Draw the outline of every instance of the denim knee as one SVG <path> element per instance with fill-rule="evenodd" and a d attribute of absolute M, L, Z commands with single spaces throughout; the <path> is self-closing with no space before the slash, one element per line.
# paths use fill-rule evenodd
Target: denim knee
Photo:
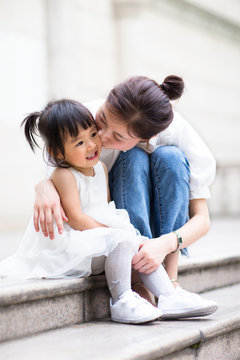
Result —
<path fill-rule="evenodd" d="M 150 170 L 149 160 L 149 156 L 144 150 L 137 147 L 135 147 L 125 152 L 122 152 L 119 156 L 117 160 L 118 161 L 123 161 L 125 162 L 125 166 L 130 170 L 130 169 L 135 173 L 142 172 L 148 174 L 149 174 Z"/>
<path fill-rule="evenodd" d="M 185 155 L 180 149 L 175 146 L 160 146 L 152 153 L 151 158 L 151 165 L 154 166 L 155 170 L 162 171 L 166 171 L 170 177 L 174 177 L 175 181 L 179 180 L 180 181 L 184 180 L 189 183 L 190 179 L 190 168 L 189 163 Z"/>

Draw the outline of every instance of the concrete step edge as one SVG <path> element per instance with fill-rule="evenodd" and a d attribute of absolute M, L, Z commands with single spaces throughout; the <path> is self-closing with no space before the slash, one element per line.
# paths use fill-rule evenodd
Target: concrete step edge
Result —
<path fill-rule="evenodd" d="M 2 357 L 8 353 L 8 360 L 22 359 L 27 360 L 36 355 L 35 360 L 41 359 L 45 351 L 49 358 L 55 357 L 61 360 L 67 360 L 71 358 L 79 358 L 91 360 L 143 360 L 163 359 L 161 360 L 185 359 L 192 360 L 197 358 L 207 360 L 217 359 L 221 360 L 238 358 L 239 352 L 240 320 L 240 306 L 239 302 L 240 284 L 233 286 L 205 293 L 204 297 L 217 301 L 220 306 L 217 312 L 208 317 L 178 321 L 157 321 L 151 324 L 139 325 L 130 325 L 114 323 L 108 320 L 96 321 L 78 325 L 63 329 L 50 331 L 27 338 L 7 342 L 0 345 Z M 41 354 L 38 354 L 40 344 L 44 344 L 44 349 Z"/>
<path fill-rule="evenodd" d="M 219 258 L 203 260 L 199 260 L 199 259 L 194 262 L 192 262 L 188 264 L 180 264 L 179 267 L 179 274 L 182 274 L 189 271 L 189 270 L 206 269 L 218 266 L 222 266 L 222 265 L 239 263 L 240 261 L 240 255 L 236 255 L 238 256 L 231 256 Z"/>
<path fill-rule="evenodd" d="M 86 278 L 72 279 L 57 279 L 51 280 L 47 279 L 37 280 L 24 280 L 19 281 L 17 280 L 8 282 L 6 279 L 0 280 L 0 306 L 8 306 L 11 304 L 17 304 L 24 303 L 41 299 L 53 298 L 53 297 L 73 294 L 87 291 L 99 288 L 105 288 L 106 284 L 105 275 L 98 275 Z"/>
<path fill-rule="evenodd" d="M 104 274 L 86 278 L 74 279 L 58 279 L 51 280 L 47 279 L 39 280 L 10 280 L 0 279 L 0 307 L 12 304 L 18 304 L 43 299 L 53 298 L 57 296 L 61 296 L 79 293 L 97 289 L 106 288 L 107 284 Z M 232 271 L 232 279 L 229 272 L 228 276 L 222 284 L 214 278 L 214 284 L 204 284 L 204 281 L 194 281 L 194 277 L 198 274 L 204 275 L 205 271 L 213 270 L 214 268 L 223 271 L 236 266 L 240 271 L 240 256 L 232 257 L 203 261 L 198 261 L 194 263 L 179 265 L 179 277 L 184 287 L 190 291 L 201 292 L 220 287 L 234 284 L 240 282 L 240 272 L 236 271 Z"/>

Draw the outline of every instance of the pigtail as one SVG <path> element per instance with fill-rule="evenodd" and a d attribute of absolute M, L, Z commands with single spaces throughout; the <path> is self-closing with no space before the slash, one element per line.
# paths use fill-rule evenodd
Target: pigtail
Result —
<path fill-rule="evenodd" d="M 38 126 L 37 121 L 41 114 L 40 112 L 34 112 L 30 114 L 22 121 L 21 126 L 24 126 L 24 130 L 25 136 L 33 152 L 35 152 L 35 148 L 39 146 L 35 138 L 37 136 L 39 136 L 38 131 Z"/>

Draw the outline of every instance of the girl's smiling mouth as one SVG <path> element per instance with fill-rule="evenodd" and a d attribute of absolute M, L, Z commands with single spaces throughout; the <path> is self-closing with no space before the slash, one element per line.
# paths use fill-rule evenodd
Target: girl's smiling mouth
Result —
<path fill-rule="evenodd" d="M 95 151 L 94 153 L 86 158 L 88 160 L 94 160 L 98 155 L 98 151 Z"/>

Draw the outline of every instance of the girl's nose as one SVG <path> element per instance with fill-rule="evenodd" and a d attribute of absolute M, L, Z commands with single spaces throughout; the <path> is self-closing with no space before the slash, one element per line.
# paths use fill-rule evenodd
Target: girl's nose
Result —
<path fill-rule="evenodd" d="M 95 148 L 95 146 L 96 146 L 94 141 L 90 140 L 89 140 L 88 144 L 88 148 L 91 149 Z"/>

